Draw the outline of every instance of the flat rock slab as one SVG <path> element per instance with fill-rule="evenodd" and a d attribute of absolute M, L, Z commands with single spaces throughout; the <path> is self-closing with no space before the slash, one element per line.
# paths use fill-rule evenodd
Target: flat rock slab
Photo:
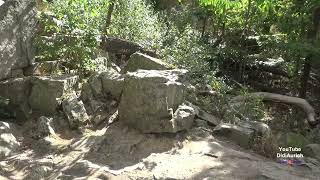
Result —
<path fill-rule="evenodd" d="M 31 93 L 29 97 L 29 103 L 32 109 L 35 110 L 39 111 L 42 113 L 51 115 L 49 114 L 55 113 L 56 109 L 61 103 L 63 95 L 64 95 L 74 87 L 77 82 L 78 78 L 78 76 L 70 75 L 61 75 L 63 76 L 49 77 L 34 77 L 32 81 L 32 88 Z"/>
<path fill-rule="evenodd" d="M 176 132 L 186 128 L 185 127 L 175 128 L 173 126 L 173 116 L 180 105 L 182 105 L 185 99 L 185 86 L 183 82 L 185 78 L 186 70 L 139 70 L 135 72 L 129 73 L 125 76 L 125 84 L 119 106 L 119 120 L 125 122 L 129 127 L 133 127 L 147 133 Z"/>
<path fill-rule="evenodd" d="M 218 135 L 225 136 L 233 141 L 239 145 L 246 148 L 249 148 L 252 144 L 255 133 L 255 132 L 253 129 L 239 126 L 231 124 L 226 123 L 222 123 L 220 124 L 214 128 L 213 132 Z"/>
<path fill-rule="evenodd" d="M 169 69 L 167 64 L 158 59 L 138 52 L 131 55 L 129 60 L 127 64 L 123 69 L 121 72 L 122 73 L 133 72 L 139 70 L 137 69 L 152 70 L 164 70 Z"/>

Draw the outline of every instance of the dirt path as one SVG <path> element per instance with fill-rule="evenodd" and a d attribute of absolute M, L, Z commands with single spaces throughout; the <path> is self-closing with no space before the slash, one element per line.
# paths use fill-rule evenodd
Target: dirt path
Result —
<path fill-rule="evenodd" d="M 291 180 L 308 179 L 313 180 L 320 179 L 320 168 L 319 164 L 306 163 L 306 165 L 294 167 L 279 164 L 274 161 L 255 154 L 223 139 L 211 136 L 209 133 L 199 128 L 195 128 L 188 132 L 176 134 L 167 134 L 157 135 L 151 134 L 145 135 L 130 129 L 118 122 L 110 126 L 94 131 L 88 130 L 81 136 L 65 139 L 58 137 L 49 137 L 37 141 L 24 139 L 24 144 L 29 144 L 16 155 L 5 159 L 0 162 L 0 179 L 95 179 L 212 179 L 243 179 L 247 180 L 266 179 L 276 179 Z"/>

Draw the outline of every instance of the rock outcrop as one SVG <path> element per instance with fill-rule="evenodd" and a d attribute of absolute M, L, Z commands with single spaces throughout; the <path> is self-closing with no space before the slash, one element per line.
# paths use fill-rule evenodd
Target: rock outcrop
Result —
<path fill-rule="evenodd" d="M 31 64 L 31 65 L 24 69 L 24 74 L 27 76 L 37 75 L 38 76 L 49 75 L 53 73 L 57 68 L 58 70 L 59 65 L 58 61 L 44 61 L 42 62 L 36 62 Z"/>
<path fill-rule="evenodd" d="M 81 93 L 81 99 L 84 103 L 86 107 L 88 114 L 93 115 L 93 123 L 98 124 L 109 117 L 113 115 L 115 111 L 121 96 L 124 84 L 124 76 L 110 68 L 102 72 L 97 73 L 93 75 L 89 78 L 88 82 L 83 85 Z"/>
<path fill-rule="evenodd" d="M 1 1 L 0 4 L 0 70 L 0 80 L 17 77 L 23 76 L 23 69 L 29 65 L 34 61 L 34 55 L 33 51 L 32 40 L 34 36 L 35 31 L 36 21 L 35 17 L 37 12 L 34 2 L 29 0 L 12 0 L 8 1 Z"/>
<path fill-rule="evenodd" d="M 101 76 L 101 79 L 103 91 L 104 95 L 112 99 L 119 101 L 122 91 L 124 83 L 124 77 L 117 72 L 110 70 L 108 71 L 102 72 L 100 76 Z"/>
<path fill-rule="evenodd" d="M 220 124 L 214 128 L 213 132 L 218 135 L 222 135 L 228 138 L 236 143 L 241 146 L 247 148 L 249 148 L 252 144 L 254 137 L 254 130 L 247 128 L 235 125 L 226 123 L 222 123 Z"/>
<path fill-rule="evenodd" d="M 185 86 L 183 83 L 186 77 L 186 70 L 139 70 L 135 72 L 129 73 L 125 76 L 125 83 L 119 107 L 119 120 L 125 122 L 129 127 L 133 127 L 145 133 L 177 132 L 189 128 L 189 122 L 182 122 L 185 121 L 193 121 L 194 113 L 195 110 L 191 107 L 181 106 L 185 100 Z M 182 123 L 175 123 L 180 122 Z"/>
<path fill-rule="evenodd" d="M 75 85 L 78 79 L 78 77 L 77 76 L 69 75 L 61 75 L 63 76 L 49 77 L 34 77 L 31 82 L 32 86 L 31 93 L 29 97 L 29 103 L 32 109 L 48 115 L 52 114 L 56 112 L 56 108 L 60 105 L 63 97 L 66 93 L 72 90 L 72 89 Z"/>
<path fill-rule="evenodd" d="M 122 70 L 121 73 L 133 72 L 139 70 L 137 69 L 150 70 L 164 70 L 168 69 L 168 65 L 160 60 L 150 56 L 137 52 L 130 56 L 130 58 L 126 65 Z"/>
<path fill-rule="evenodd" d="M 15 118 L 19 121 L 23 121 L 30 117 L 29 116 L 31 112 L 31 110 L 28 103 L 28 97 L 30 92 L 31 86 L 30 81 L 30 77 L 25 77 L 23 78 L 17 78 L 13 79 L 13 78 L 3 81 L 0 82 L 0 96 L 6 98 L 10 100 L 9 109 L 14 113 L 16 117 Z"/>
<path fill-rule="evenodd" d="M 79 127 L 84 124 L 88 119 L 89 121 L 89 117 L 87 113 L 84 105 L 82 101 L 80 99 L 79 101 L 77 97 L 74 93 L 69 96 L 65 98 L 65 99 L 62 103 L 63 110 L 69 122 L 70 128 L 75 129 Z"/>
<path fill-rule="evenodd" d="M 245 122 L 239 122 L 238 124 L 222 123 L 221 123 L 213 129 L 213 133 L 218 135 L 222 135 L 228 138 L 233 141 L 237 144 L 245 148 L 248 148 L 252 146 L 255 139 L 259 137 L 268 138 L 271 136 L 271 130 L 268 125 L 265 124 L 265 123 L 253 121 L 249 121 Z"/>

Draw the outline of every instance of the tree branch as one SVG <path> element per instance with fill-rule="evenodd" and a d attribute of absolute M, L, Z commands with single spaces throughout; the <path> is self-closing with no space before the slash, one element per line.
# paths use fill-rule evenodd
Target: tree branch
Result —
<path fill-rule="evenodd" d="M 254 93 L 250 93 L 249 96 L 237 96 L 233 98 L 232 97 L 231 103 L 235 103 L 249 99 L 251 97 L 259 97 L 263 99 L 264 100 L 274 101 L 283 103 L 295 105 L 299 107 L 304 110 L 305 114 L 306 113 L 309 124 L 313 125 L 317 124 L 316 117 L 315 119 L 316 114 L 314 109 L 305 99 L 294 97 L 283 95 L 273 93 L 263 92 L 258 92 Z"/>

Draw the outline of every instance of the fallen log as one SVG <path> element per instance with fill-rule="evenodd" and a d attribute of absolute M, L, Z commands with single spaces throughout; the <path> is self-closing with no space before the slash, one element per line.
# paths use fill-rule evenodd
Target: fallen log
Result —
<path fill-rule="evenodd" d="M 302 109 L 303 109 L 307 116 L 308 121 L 310 125 L 316 125 L 317 123 L 315 110 L 314 109 L 305 99 L 294 97 L 283 95 L 273 93 L 263 92 L 257 92 L 255 93 L 250 93 L 249 96 L 237 96 L 231 99 L 231 104 L 233 104 L 239 102 L 244 101 L 250 98 L 251 97 L 258 97 L 263 99 L 264 100 L 269 101 L 273 101 L 282 103 L 291 104 L 299 107 Z"/>

